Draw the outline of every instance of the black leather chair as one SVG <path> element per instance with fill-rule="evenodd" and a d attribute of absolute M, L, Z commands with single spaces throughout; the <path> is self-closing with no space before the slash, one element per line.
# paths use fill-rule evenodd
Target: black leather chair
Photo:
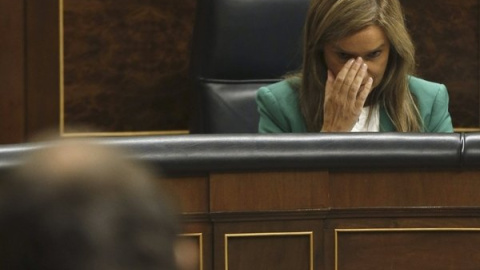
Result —
<path fill-rule="evenodd" d="M 300 69 L 302 54 L 302 37 L 303 27 L 309 0 L 265 0 L 261 1 L 239 0 L 199 0 L 197 6 L 197 15 L 194 33 L 191 64 L 194 84 L 193 88 L 194 106 L 192 117 L 191 133 L 256 133 L 258 128 L 258 121 L 259 117 L 255 101 L 256 92 L 259 87 L 278 81 L 288 72 Z"/>

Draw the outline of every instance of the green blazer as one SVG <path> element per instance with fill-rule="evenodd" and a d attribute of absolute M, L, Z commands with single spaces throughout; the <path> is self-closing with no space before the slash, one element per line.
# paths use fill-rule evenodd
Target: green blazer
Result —
<path fill-rule="evenodd" d="M 307 132 L 305 122 L 300 110 L 297 93 L 286 80 L 264 87 L 262 87 L 258 90 L 256 100 L 260 116 L 259 125 L 259 133 L 303 133 Z M 448 93 L 445 85 L 431 82 L 411 76 L 409 79 L 409 86 L 410 90 L 416 99 L 424 126 L 424 132 L 453 132 L 453 128 L 451 118 L 448 109 Z M 380 132 L 389 132 L 396 131 L 392 122 L 386 112 L 383 106 L 380 107 Z"/>

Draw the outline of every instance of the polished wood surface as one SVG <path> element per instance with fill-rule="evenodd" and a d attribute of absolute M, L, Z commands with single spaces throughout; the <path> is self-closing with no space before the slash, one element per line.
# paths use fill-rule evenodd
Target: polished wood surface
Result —
<path fill-rule="evenodd" d="M 345 230 L 337 231 L 337 237 L 336 248 L 338 253 L 336 269 L 348 270 L 353 269 L 373 269 L 423 269 L 427 270 L 446 269 L 477 269 L 480 264 L 480 257 L 477 251 L 480 241 L 480 229 L 470 230 L 450 228 L 446 229 L 416 228 L 401 228 L 403 229 L 371 230 Z"/>
<path fill-rule="evenodd" d="M 198 221 L 192 222 L 192 221 L 184 223 L 184 230 L 186 232 L 182 235 L 187 237 L 196 243 L 198 248 L 196 248 L 197 252 L 194 256 L 198 256 L 198 267 L 195 269 L 202 270 L 213 269 L 213 240 L 212 242 L 213 236 L 212 227 L 209 222 L 196 220 Z"/>
<path fill-rule="evenodd" d="M 24 9 L 24 5 L 23 1 L 14 1 L 2 0 L 0 4 L 0 32 L 2 39 L 0 53 L 0 80 L 3 84 L 0 88 L 0 143 L 4 142 L 16 143 L 24 141 L 25 117 L 25 106 L 24 102 L 25 96 L 24 90 L 25 86 L 24 70 L 25 58 L 24 52 L 25 46 L 24 34 L 25 22 L 23 17 L 17 15 L 22 13 Z"/>
<path fill-rule="evenodd" d="M 183 213 L 209 213 L 209 203 L 208 176 L 199 176 L 195 177 L 187 176 L 182 176 L 184 177 L 170 178 L 166 177 L 162 178 L 166 187 L 172 190 L 172 194 L 175 194 L 174 200 L 178 203 L 180 208 L 182 209 Z"/>
<path fill-rule="evenodd" d="M 461 171 L 453 169 L 448 171 L 444 170 L 434 171 L 430 170 L 394 171 L 383 171 L 369 172 L 365 171 L 355 172 L 339 172 L 330 174 L 331 202 L 331 206 L 336 208 L 367 207 L 400 207 L 423 206 L 476 206 L 480 205 L 480 197 L 475 192 L 480 189 L 480 182 L 477 177 L 478 172 L 472 171 Z"/>
<path fill-rule="evenodd" d="M 455 127 L 479 127 L 479 92 L 480 88 L 479 73 L 479 18 L 479 0 L 462 0 L 458 1 L 442 0 L 431 1 L 427 0 L 401 0 L 406 14 L 407 24 L 417 49 L 417 74 L 425 79 L 445 84 L 449 90 L 450 100 L 450 110 Z"/>
<path fill-rule="evenodd" d="M 184 215 L 186 233 L 202 235 L 203 269 L 318 269 L 333 270 L 356 269 L 477 269 L 480 262 L 476 246 L 480 243 L 480 171 L 474 169 L 442 168 L 416 169 L 380 169 L 367 168 L 359 170 L 336 169 L 311 171 L 245 172 L 211 172 L 205 177 L 177 178 L 173 176 L 167 180 L 174 188 L 185 208 Z M 207 202 L 208 208 L 194 206 Z"/>
<path fill-rule="evenodd" d="M 315 245 L 322 242 L 322 220 L 307 220 L 293 221 L 283 220 L 260 222 L 253 222 L 249 221 L 218 223 L 218 226 L 214 226 L 214 254 L 215 269 L 306 269 L 304 270 L 319 269 L 315 266 L 321 263 L 320 257 L 322 246 Z"/>
<path fill-rule="evenodd" d="M 46 0 L 40 1 L 25 1 L 26 7 L 25 11 L 26 33 L 26 66 L 24 71 L 26 75 L 26 86 L 25 90 L 26 100 L 25 115 L 26 113 L 26 139 L 28 140 L 47 129 L 58 134 L 60 116 L 59 112 L 60 102 L 60 46 L 59 37 L 60 33 L 59 24 L 58 0 Z"/>
<path fill-rule="evenodd" d="M 73 133 L 72 127 L 87 125 L 100 132 L 128 132 L 188 130 L 189 73 L 189 53 L 195 15 L 196 0 L 171 1 L 129 0 L 110 1 L 94 0 L 79 1 L 75 0 L 63 0 L 64 48 L 65 79 L 64 90 L 64 115 L 65 133 Z"/>
<path fill-rule="evenodd" d="M 151 1 L 123 0 L 119 2 L 92 0 L 84 1 L 64 0 L 20 1 L 0 0 L 0 13 L 3 19 L 0 30 L 4 38 L 0 68 L 0 81 L 4 82 L 0 94 L 1 131 L 0 143 L 24 142 L 40 131 L 46 129 L 61 130 L 61 123 L 67 125 L 66 133 L 73 132 L 68 126 L 87 125 L 99 131 L 106 131 L 121 135 L 125 132 L 156 132 L 182 130 L 187 133 L 190 108 L 190 90 L 192 84 L 188 76 L 191 40 L 197 0 L 179 1 L 165 0 Z M 450 110 L 456 130 L 476 130 L 480 127 L 479 24 L 479 0 L 452 1 L 448 0 L 401 0 L 406 14 L 407 23 L 417 48 L 418 76 L 445 84 L 449 90 L 450 100 Z M 61 100 L 60 93 L 63 86 L 66 99 Z M 65 83 L 60 81 L 62 71 L 65 76 Z M 65 54 L 61 55 L 62 44 Z"/>
<path fill-rule="evenodd" d="M 212 212 L 233 211 L 262 211 L 308 209 L 316 209 L 328 206 L 328 195 L 326 192 L 328 189 L 328 172 L 279 172 L 277 173 L 215 173 L 210 175 L 210 188 L 211 204 L 210 208 Z"/>

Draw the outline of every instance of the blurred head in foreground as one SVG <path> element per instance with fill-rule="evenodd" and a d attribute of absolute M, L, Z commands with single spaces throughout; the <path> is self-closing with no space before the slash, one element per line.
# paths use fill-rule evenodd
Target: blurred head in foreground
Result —
<path fill-rule="evenodd" d="M 100 269 L 104 270 L 139 269 L 175 269 L 174 245 L 178 232 L 177 216 L 168 199 L 148 172 L 142 167 L 124 159 L 122 153 L 117 150 L 84 142 L 67 141 L 58 142 L 43 149 L 34 152 L 18 169 L 10 179 L 3 179 L 0 188 L 0 269 Z"/>

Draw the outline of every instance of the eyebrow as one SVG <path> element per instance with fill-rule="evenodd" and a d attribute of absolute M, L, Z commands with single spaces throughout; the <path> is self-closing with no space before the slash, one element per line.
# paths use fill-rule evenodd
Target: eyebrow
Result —
<path fill-rule="evenodd" d="M 350 55 L 355 55 L 355 53 L 349 52 L 343 49 L 337 45 L 333 45 L 334 49 L 338 52 L 344 53 Z M 385 47 L 385 43 L 383 43 L 374 49 L 367 52 L 367 54 L 370 53 L 375 52 L 384 48 Z"/>

